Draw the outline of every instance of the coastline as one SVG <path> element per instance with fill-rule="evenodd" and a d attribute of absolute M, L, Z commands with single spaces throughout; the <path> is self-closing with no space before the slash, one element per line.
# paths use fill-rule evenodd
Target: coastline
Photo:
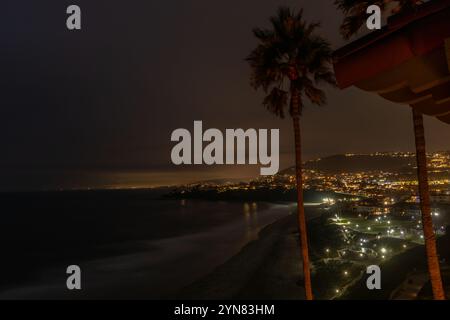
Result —
<path fill-rule="evenodd" d="M 235 255 L 204 277 L 183 288 L 172 298 L 177 299 L 219 300 L 224 299 L 282 299 L 293 300 L 304 299 L 304 291 L 301 286 L 302 270 L 298 238 L 298 231 L 295 213 L 282 218 L 263 228 L 259 233 L 257 239 L 247 244 Z M 312 220 L 318 216 L 312 209 L 308 215 L 308 220 Z"/>
<path fill-rule="evenodd" d="M 195 280 L 203 277 L 235 255 L 248 243 L 258 238 L 258 233 L 266 226 L 290 214 L 292 204 L 219 202 L 196 200 L 181 201 L 149 199 L 144 192 L 119 191 L 87 192 L 77 192 L 17 194 L 3 206 L 11 210 L 2 223 L 1 229 L 4 242 L 14 240 L 21 251 L 6 249 L 2 271 L 8 275 L 0 284 L 0 296 L 28 299 L 38 296 L 45 299 L 82 299 L 111 298 L 140 299 L 164 299 Z M 65 267 L 75 263 L 83 269 L 84 290 L 75 295 L 65 289 Z M 70 221 L 69 227 L 38 229 L 33 228 L 37 221 L 58 223 Z M 32 270 L 17 268 L 16 262 L 27 266 L 32 260 L 35 266 Z M 71 237 L 76 230 L 83 230 L 83 238 Z M 40 208 L 45 214 L 38 216 L 33 214 L 33 209 Z M 18 225 L 22 228 L 20 233 L 14 235 L 10 230 L 17 230 Z M 29 242 L 38 238 L 39 242 L 30 248 Z M 109 200 L 106 196 L 113 193 L 115 197 Z M 61 239 L 56 243 L 51 243 L 54 238 Z"/>
<path fill-rule="evenodd" d="M 183 288 L 174 298 L 181 299 L 217 300 L 222 299 L 245 299 L 250 297 L 254 299 L 303 299 L 302 289 L 296 284 L 301 277 L 300 255 L 298 250 L 297 231 L 295 221 L 295 215 L 291 215 L 278 220 L 262 229 L 259 233 L 257 239 L 247 244 L 235 255 L 204 277 Z"/>
<path fill-rule="evenodd" d="M 175 295 L 169 298 L 188 300 L 222 300 L 233 299 L 242 300 L 247 299 L 270 300 L 300 300 L 305 299 L 302 284 L 302 267 L 299 246 L 296 214 L 292 213 L 289 216 L 282 218 L 263 228 L 259 233 L 257 238 L 246 245 L 234 256 L 205 276 L 184 287 Z M 395 299 L 395 292 L 411 272 L 426 272 L 425 250 L 423 246 L 416 246 L 392 258 L 381 266 L 383 271 L 382 284 L 383 290 L 367 290 L 366 283 L 364 276 L 365 272 L 357 266 L 355 270 L 355 277 L 347 284 L 341 295 L 330 295 L 325 287 L 321 288 L 320 282 L 316 277 L 316 299 L 356 300 L 383 299 Z M 450 259 L 450 247 L 447 236 L 438 238 L 438 248 L 442 258 Z M 316 210 L 317 215 L 309 214 L 307 220 L 311 227 L 315 228 L 316 232 L 322 229 L 319 217 L 320 210 Z M 425 291 L 408 298 L 417 298 L 421 296 L 431 296 L 431 289 L 428 284 Z M 317 243 L 312 245 L 310 255 L 314 256 Z M 312 268 L 317 269 L 318 265 L 314 266 L 314 260 Z M 327 277 L 331 275 L 321 275 Z"/>

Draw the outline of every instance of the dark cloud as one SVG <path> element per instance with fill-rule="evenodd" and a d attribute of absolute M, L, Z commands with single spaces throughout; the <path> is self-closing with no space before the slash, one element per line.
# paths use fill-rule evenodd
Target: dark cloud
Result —
<path fill-rule="evenodd" d="M 15 174 L 43 172 L 38 181 L 31 177 L 34 186 L 69 172 L 91 172 L 100 170 L 119 172 L 134 169 L 162 172 L 173 169 L 170 163 L 170 132 L 179 127 L 191 128 L 194 120 L 203 120 L 205 127 L 232 128 L 281 128 L 282 166 L 293 162 L 293 141 L 290 121 L 276 119 L 261 107 L 262 96 L 251 88 L 248 82 L 249 70 L 244 59 L 256 43 L 251 34 L 252 27 L 267 25 L 267 19 L 281 3 L 305 8 L 306 19 L 322 21 L 321 31 L 336 48 L 344 44 L 337 31 L 341 18 L 329 0 L 311 1 L 209 1 L 205 0 L 179 1 L 91 1 L 5 0 L 0 11 L 0 38 L 2 42 L 0 60 L 0 141 L 1 145 L 0 174 L 8 173 L 9 178 L 0 182 L 2 189 L 7 189 Z M 319 108 L 307 106 L 303 121 L 304 153 L 308 157 L 344 152 L 364 152 L 388 150 L 413 150 L 412 123 L 408 108 L 392 104 L 355 89 L 343 91 L 328 89 L 328 106 Z M 450 128 L 434 119 L 426 119 L 429 150 L 449 149 Z M 65 27 L 65 9 L 70 4 L 77 4 L 82 8 L 83 30 L 70 33 Z M 205 176 L 229 174 L 231 170 L 218 167 L 205 170 Z M 236 169 L 236 175 L 250 175 L 258 172 L 254 167 Z M 174 177 L 168 174 L 168 181 Z"/>

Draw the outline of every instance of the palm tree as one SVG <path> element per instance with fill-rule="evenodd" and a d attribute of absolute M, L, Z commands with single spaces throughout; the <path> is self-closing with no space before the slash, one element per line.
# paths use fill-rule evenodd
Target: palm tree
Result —
<path fill-rule="evenodd" d="M 340 10 L 344 13 L 345 17 L 341 27 L 341 33 L 345 39 L 348 39 L 359 31 L 366 21 L 368 17 L 366 11 L 369 6 L 374 5 L 378 5 L 382 11 L 386 12 L 397 13 L 415 9 L 418 6 L 424 2 L 423 0 L 335 0 L 335 3 Z"/>
<path fill-rule="evenodd" d="M 436 245 L 436 241 L 433 226 L 431 213 L 429 189 L 426 156 L 426 151 L 424 134 L 423 115 L 412 107 L 415 140 L 419 195 L 420 199 L 420 205 L 422 216 L 422 222 L 427 259 L 428 268 L 434 299 L 439 300 L 445 299 L 445 293 L 443 288 L 439 262 Z M 348 39 L 353 35 L 357 33 L 367 19 L 366 8 L 370 5 L 375 4 L 379 5 L 382 10 L 387 11 L 390 5 L 392 13 L 404 12 L 415 8 L 425 2 L 421 0 L 401 0 L 397 1 L 391 0 L 367 0 L 363 1 L 355 0 L 336 0 L 335 4 L 343 11 L 346 16 L 341 28 L 341 32 L 344 38 Z"/>
<path fill-rule="evenodd" d="M 416 149 L 417 172 L 418 176 L 420 204 L 421 208 L 423 232 L 425 241 L 428 268 L 433 295 L 435 300 L 445 300 L 445 293 L 443 287 L 438 256 L 436 245 L 436 241 L 433 226 L 431 211 L 428 178 L 425 140 L 423 118 L 423 114 L 413 108 L 413 120 L 415 137 Z"/>
<path fill-rule="evenodd" d="M 309 300 L 313 300 L 310 271 L 306 223 L 303 202 L 301 141 L 300 118 L 304 104 L 303 98 L 308 98 L 314 105 L 324 105 L 326 101 L 325 93 L 316 86 L 321 83 L 335 85 L 335 79 L 331 67 L 332 51 L 329 43 L 321 37 L 313 33 L 319 27 L 319 23 L 307 23 L 303 18 L 303 10 L 296 12 L 286 7 L 279 7 L 277 15 L 270 18 L 271 29 L 254 28 L 253 32 L 259 43 L 247 58 L 252 70 L 251 79 L 251 85 L 256 89 L 262 89 L 266 95 L 263 102 L 266 108 L 277 116 L 284 118 L 286 109 L 289 104 L 289 112 L 293 122 L 295 143 L 296 168 L 297 206 L 298 221 L 306 298 Z"/>

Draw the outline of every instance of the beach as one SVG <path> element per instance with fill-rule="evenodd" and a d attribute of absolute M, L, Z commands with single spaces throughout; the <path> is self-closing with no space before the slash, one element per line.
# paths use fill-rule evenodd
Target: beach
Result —
<path fill-rule="evenodd" d="M 282 218 L 263 229 L 259 234 L 258 238 L 245 246 L 239 253 L 217 268 L 210 274 L 186 287 L 174 298 L 191 299 L 304 299 L 304 290 L 301 283 L 302 271 L 298 233 L 297 216 L 293 211 L 289 216 Z M 306 209 L 307 219 L 311 220 L 318 217 L 322 212 L 312 207 Z"/>

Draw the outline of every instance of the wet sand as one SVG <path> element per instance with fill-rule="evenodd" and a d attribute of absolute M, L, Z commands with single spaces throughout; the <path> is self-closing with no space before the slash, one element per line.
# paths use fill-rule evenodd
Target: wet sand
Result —
<path fill-rule="evenodd" d="M 212 273 L 184 288 L 173 298 L 182 299 L 304 299 L 304 291 L 301 285 L 302 271 L 298 237 L 298 231 L 295 213 L 277 221 L 263 229 L 259 234 L 258 239 L 246 245 L 239 253 L 217 268 Z M 320 211 L 308 210 L 308 220 L 320 216 Z"/>

